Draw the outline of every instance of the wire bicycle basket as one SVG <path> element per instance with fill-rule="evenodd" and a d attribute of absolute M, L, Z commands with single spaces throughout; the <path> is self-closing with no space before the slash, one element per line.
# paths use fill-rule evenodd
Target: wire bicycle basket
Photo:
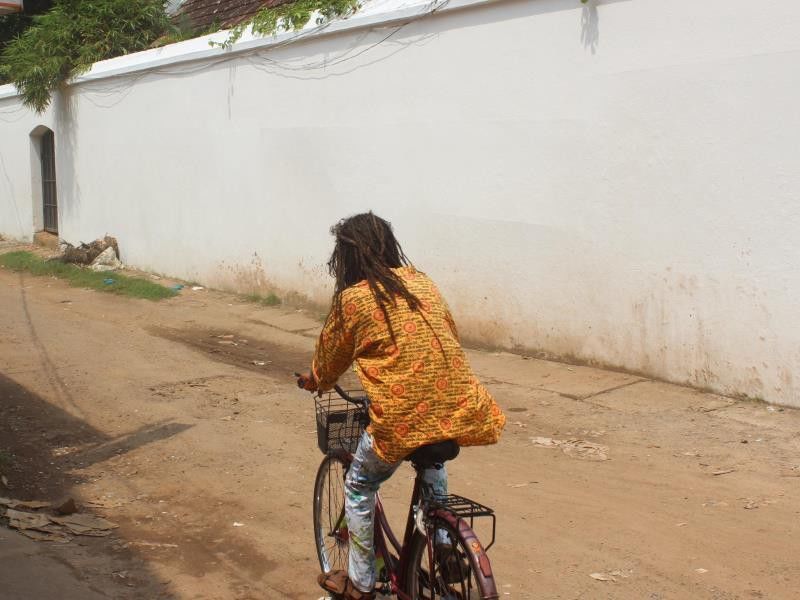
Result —
<path fill-rule="evenodd" d="M 360 438 L 369 421 L 368 409 L 365 402 L 361 404 L 354 404 L 339 396 L 336 392 L 330 391 L 315 399 L 318 446 L 323 454 L 327 454 L 332 451 L 341 450 L 351 453 L 355 452 Z M 347 392 L 353 399 L 367 401 L 363 391 L 359 390 Z"/>

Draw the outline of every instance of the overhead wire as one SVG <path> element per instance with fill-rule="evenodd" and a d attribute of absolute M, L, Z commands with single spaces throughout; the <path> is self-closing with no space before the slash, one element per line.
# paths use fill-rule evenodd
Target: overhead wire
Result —
<path fill-rule="evenodd" d="M 447 5 L 451 0 L 432 0 L 425 11 L 408 18 L 391 28 L 387 34 L 368 46 L 356 50 L 358 44 L 334 57 L 295 65 L 283 60 L 276 60 L 266 55 L 278 50 L 316 36 L 328 28 L 336 21 L 328 21 L 311 28 L 302 30 L 284 40 L 264 48 L 256 48 L 244 51 L 240 51 L 216 58 L 199 59 L 194 67 L 184 65 L 147 68 L 138 73 L 110 76 L 110 81 L 104 84 L 99 81 L 79 81 L 75 83 L 86 89 L 85 98 L 94 105 L 103 108 L 110 108 L 118 104 L 128 96 L 136 84 L 146 77 L 157 75 L 183 77 L 206 71 L 233 61 L 243 60 L 257 70 L 273 74 L 279 71 L 290 72 L 307 72 L 334 67 L 355 59 L 384 44 L 410 24 L 433 15 Z M 367 29 L 362 39 L 378 29 L 387 27 L 381 23 Z M 87 97 L 90 95 L 107 98 L 116 96 L 113 102 L 107 103 Z"/>
<path fill-rule="evenodd" d="M 8 123 L 12 123 L 17 122 L 24 118 L 28 112 L 25 106 L 20 102 L 15 108 L 9 109 L 0 109 L 0 121 Z M 13 115 L 18 112 L 17 118 L 5 118 L 4 115 Z"/>

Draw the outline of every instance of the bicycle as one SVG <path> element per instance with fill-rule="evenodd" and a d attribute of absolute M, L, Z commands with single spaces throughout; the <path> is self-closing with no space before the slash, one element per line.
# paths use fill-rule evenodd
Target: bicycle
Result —
<path fill-rule="evenodd" d="M 376 592 L 403 600 L 491 600 L 499 598 L 487 552 L 495 542 L 496 518 L 492 509 L 458 495 L 436 496 L 422 478 L 424 469 L 440 467 L 459 453 L 458 443 L 451 441 L 420 447 L 405 459 L 411 462 L 416 474 L 402 545 L 388 523 L 379 494 L 376 498 L 374 539 L 378 573 Z M 319 448 L 325 455 L 316 475 L 313 508 L 315 543 L 322 572 L 348 568 L 348 534 L 344 508 L 344 481 L 359 440 L 369 421 L 368 397 L 351 395 L 362 392 L 347 392 L 337 385 L 334 390 L 316 398 L 316 417 Z M 491 519 L 492 541 L 484 548 L 473 530 L 474 520 L 481 517 Z"/>

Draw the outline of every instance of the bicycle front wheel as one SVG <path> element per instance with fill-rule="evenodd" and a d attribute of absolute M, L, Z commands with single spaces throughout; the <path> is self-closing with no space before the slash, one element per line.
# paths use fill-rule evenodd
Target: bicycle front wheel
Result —
<path fill-rule="evenodd" d="M 433 543 L 429 544 L 429 537 L 416 532 L 410 544 L 408 567 L 406 574 L 406 593 L 414 600 L 492 600 L 498 597 L 488 558 L 468 525 L 459 519 L 448 517 L 438 517 L 434 520 L 435 534 Z"/>
<path fill-rule="evenodd" d="M 348 553 L 349 537 L 344 512 L 344 480 L 349 465 L 341 456 L 329 455 L 323 459 L 318 470 L 315 482 L 313 505 L 313 522 L 316 547 L 321 570 L 325 573 L 341 569 L 346 571 L 348 567 Z"/>

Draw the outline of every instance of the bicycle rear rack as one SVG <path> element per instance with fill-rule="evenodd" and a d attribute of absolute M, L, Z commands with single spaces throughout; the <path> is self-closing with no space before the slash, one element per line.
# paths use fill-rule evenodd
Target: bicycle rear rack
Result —
<path fill-rule="evenodd" d="M 496 517 L 493 509 L 462 496 L 452 494 L 445 496 L 439 496 L 430 503 L 431 508 L 440 508 L 448 511 L 460 518 L 469 520 L 470 527 L 474 528 L 474 518 L 485 517 L 491 518 L 492 524 L 492 535 L 491 542 L 483 548 L 487 552 L 495 542 L 496 524 Z"/>

